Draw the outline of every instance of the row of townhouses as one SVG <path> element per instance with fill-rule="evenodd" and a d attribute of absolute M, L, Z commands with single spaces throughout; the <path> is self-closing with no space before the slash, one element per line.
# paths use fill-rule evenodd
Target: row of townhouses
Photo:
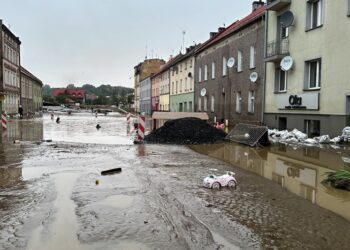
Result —
<path fill-rule="evenodd" d="M 8 114 L 14 114 L 18 113 L 19 107 L 21 104 L 24 114 L 38 112 L 42 107 L 42 81 L 40 80 L 27 70 L 21 66 L 21 56 L 20 49 L 21 43 L 20 39 L 11 32 L 9 28 L 4 25 L 0 19 L 0 29 L 1 33 L 0 42 L 0 57 L 1 61 L 0 68 L 0 108 L 1 112 L 5 112 Z"/>
<path fill-rule="evenodd" d="M 144 112 L 149 115 L 156 111 L 185 112 L 206 112 L 211 120 L 225 120 L 232 126 L 238 123 L 263 124 L 280 130 L 297 128 L 311 136 L 323 134 L 338 135 L 345 126 L 350 125 L 350 74 L 347 66 L 350 59 L 350 0 L 268 0 L 267 3 L 254 0 L 250 14 L 225 28 L 221 27 L 215 32 L 211 32 L 208 40 L 198 45 L 188 48 L 185 52 L 171 58 L 168 62 L 158 59 L 146 60 L 135 67 L 135 112 Z"/>

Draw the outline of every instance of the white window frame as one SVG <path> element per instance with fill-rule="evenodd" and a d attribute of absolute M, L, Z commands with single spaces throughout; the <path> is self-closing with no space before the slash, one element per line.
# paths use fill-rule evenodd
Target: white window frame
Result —
<path fill-rule="evenodd" d="M 202 72 L 201 67 L 199 67 L 198 72 L 198 82 L 201 82 L 202 80 Z"/>
<path fill-rule="evenodd" d="M 199 111 L 203 110 L 201 108 L 201 97 L 198 97 L 198 106 L 197 107 L 198 111 Z"/>
<path fill-rule="evenodd" d="M 319 89 L 321 86 L 321 59 L 317 59 L 315 60 L 308 61 L 306 64 L 307 66 L 307 88 L 310 89 Z M 315 81 L 316 79 L 315 86 L 311 87 L 311 65 L 312 63 L 316 63 L 316 76 Z"/>
<path fill-rule="evenodd" d="M 237 72 L 242 72 L 243 70 L 242 63 L 243 65 L 243 55 L 241 50 L 238 50 L 237 55 Z"/>
<path fill-rule="evenodd" d="M 207 96 L 204 96 L 203 99 L 204 99 L 203 102 L 204 106 L 203 104 L 203 111 L 207 112 L 207 107 L 208 109 L 207 104 L 208 106 L 208 100 Z"/>
<path fill-rule="evenodd" d="M 251 46 L 250 49 L 250 69 L 255 68 L 256 66 L 256 50 L 254 46 Z"/>
<path fill-rule="evenodd" d="M 208 79 L 208 68 L 206 64 L 204 67 L 204 81 L 207 81 Z"/>
<path fill-rule="evenodd" d="M 241 113 L 241 106 L 242 100 L 241 93 L 240 91 L 236 91 L 236 113 Z"/>
<path fill-rule="evenodd" d="M 213 112 L 215 111 L 215 98 L 213 94 L 211 97 L 211 110 L 210 108 L 211 112 Z"/>
<path fill-rule="evenodd" d="M 212 62 L 212 69 L 211 69 L 212 71 L 211 74 L 212 72 L 211 77 L 213 79 L 215 79 L 215 62 Z"/>
<path fill-rule="evenodd" d="M 254 109 L 255 104 L 254 103 L 255 95 L 255 91 L 249 91 L 248 96 L 248 113 L 254 113 L 255 110 Z"/>
<path fill-rule="evenodd" d="M 227 58 L 225 57 L 223 57 L 223 76 L 226 76 L 227 74 Z"/>
<path fill-rule="evenodd" d="M 324 7 L 323 0 L 309 0 L 307 3 L 307 12 L 308 18 L 307 16 L 308 21 L 307 25 L 307 29 L 314 29 L 323 25 Z M 317 18 L 315 21 L 313 17 L 315 12 L 316 11 L 317 11 L 316 16 L 317 14 Z M 315 4 L 317 4 L 317 9 L 315 10 Z M 315 22 L 316 20 L 316 24 Z"/>
<path fill-rule="evenodd" d="M 287 71 L 283 71 L 282 69 L 279 69 L 278 76 L 278 87 L 277 91 L 280 92 L 286 92 L 287 90 L 287 73 L 288 75 Z M 281 81 L 282 77 L 281 74 L 284 73 L 284 87 L 285 88 L 281 89 Z"/>

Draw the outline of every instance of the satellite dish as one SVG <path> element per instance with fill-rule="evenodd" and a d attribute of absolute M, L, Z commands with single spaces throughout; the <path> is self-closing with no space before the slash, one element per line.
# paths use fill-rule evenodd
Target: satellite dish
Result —
<path fill-rule="evenodd" d="M 258 73 L 256 72 L 252 72 L 250 75 L 250 80 L 253 84 L 254 83 L 257 81 L 258 77 Z"/>
<path fill-rule="evenodd" d="M 228 67 L 231 68 L 235 65 L 235 59 L 232 57 L 228 59 L 227 64 Z"/>
<path fill-rule="evenodd" d="M 290 11 L 285 11 L 280 17 L 280 22 L 282 26 L 287 27 L 291 26 L 293 24 L 294 20 L 294 16 L 292 12 Z"/>
<path fill-rule="evenodd" d="M 287 71 L 291 69 L 293 65 L 293 58 L 291 56 L 288 56 L 284 57 L 281 61 L 280 66 L 283 71 Z"/>
<path fill-rule="evenodd" d="M 200 94 L 202 95 L 200 96 L 205 96 L 206 94 L 206 89 L 204 88 L 202 89 Z"/>

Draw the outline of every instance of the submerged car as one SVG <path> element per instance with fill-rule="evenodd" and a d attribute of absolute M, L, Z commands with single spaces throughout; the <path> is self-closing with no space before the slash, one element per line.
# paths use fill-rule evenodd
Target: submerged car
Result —
<path fill-rule="evenodd" d="M 204 187 L 215 189 L 218 189 L 226 186 L 232 188 L 236 188 L 237 184 L 237 183 L 234 172 L 227 171 L 226 174 L 219 176 L 213 175 L 213 174 L 208 176 L 204 178 L 203 183 Z"/>

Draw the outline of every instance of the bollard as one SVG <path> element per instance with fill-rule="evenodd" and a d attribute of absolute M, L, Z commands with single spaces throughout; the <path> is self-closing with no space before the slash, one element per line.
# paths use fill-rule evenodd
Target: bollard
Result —
<path fill-rule="evenodd" d="M 1 120 L 2 124 L 2 128 L 6 130 L 7 128 L 7 119 L 5 111 L 2 115 Z"/>
<path fill-rule="evenodd" d="M 127 122 L 129 125 L 131 117 L 130 113 L 129 112 L 127 115 Z"/>
<path fill-rule="evenodd" d="M 229 120 L 227 119 L 225 119 L 225 127 L 228 127 L 229 123 Z"/>
<path fill-rule="evenodd" d="M 141 115 L 139 119 L 138 128 L 138 141 L 143 141 L 144 137 L 145 129 L 145 117 L 144 113 L 142 114 Z"/>

